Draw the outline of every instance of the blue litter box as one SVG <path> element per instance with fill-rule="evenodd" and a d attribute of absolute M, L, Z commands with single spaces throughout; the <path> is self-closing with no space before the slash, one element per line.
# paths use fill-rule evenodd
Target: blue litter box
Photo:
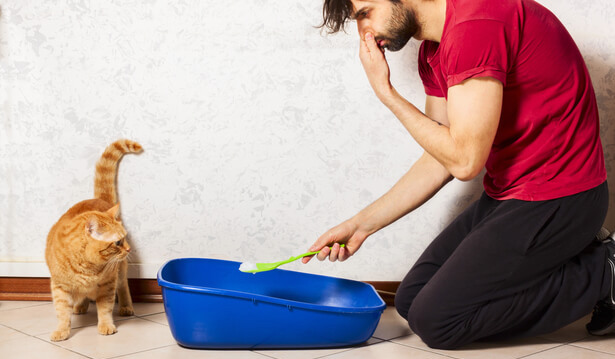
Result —
<path fill-rule="evenodd" d="M 239 262 L 200 258 L 182 258 L 169 261 L 158 271 L 158 283 L 161 287 L 167 319 L 174 338 L 182 346 L 192 348 L 213 349 L 298 348 L 320 348 L 350 346 L 364 342 L 369 339 L 375 330 L 386 305 L 371 285 L 356 281 L 277 269 L 272 271 L 254 274 L 239 272 Z"/>

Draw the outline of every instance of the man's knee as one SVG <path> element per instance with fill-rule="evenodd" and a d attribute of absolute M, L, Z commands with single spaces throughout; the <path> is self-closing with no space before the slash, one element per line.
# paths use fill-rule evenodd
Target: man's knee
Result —
<path fill-rule="evenodd" d="M 447 350 L 456 349 L 464 343 L 455 342 L 454 335 L 450 335 L 450 319 L 445 318 L 439 313 L 437 306 L 428 305 L 421 305 L 419 301 L 415 301 L 409 311 L 406 318 L 412 331 L 423 340 L 423 342 L 431 348 Z"/>
<path fill-rule="evenodd" d="M 406 321 L 408 317 L 408 313 L 412 302 L 412 300 L 410 299 L 400 291 L 398 291 L 394 297 L 394 301 L 395 307 L 400 316 L 406 319 Z"/>
<path fill-rule="evenodd" d="M 432 306 L 426 305 L 422 305 L 418 302 L 415 303 L 414 296 L 410 296 L 402 291 L 397 291 L 395 298 L 395 307 L 400 316 L 406 319 L 413 332 L 417 335 L 430 347 L 436 349 L 452 349 L 448 345 L 441 340 L 440 330 L 437 329 L 442 327 L 440 323 L 442 319 L 437 317 L 437 313 L 435 313 Z"/>

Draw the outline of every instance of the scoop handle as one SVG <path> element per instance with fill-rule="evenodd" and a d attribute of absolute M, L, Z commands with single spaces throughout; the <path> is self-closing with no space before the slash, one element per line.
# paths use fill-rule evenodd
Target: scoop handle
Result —
<path fill-rule="evenodd" d="M 322 251 L 322 249 L 318 251 L 310 252 L 305 253 L 295 257 L 290 258 L 293 260 L 295 260 L 308 256 L 320 253 L 320 251 Z M 345 247 L 345 244 L 340 244 L 340 248 L 343 247 Z M 331 249 L 332 247 L 333 246 L 329 247 Z"/>

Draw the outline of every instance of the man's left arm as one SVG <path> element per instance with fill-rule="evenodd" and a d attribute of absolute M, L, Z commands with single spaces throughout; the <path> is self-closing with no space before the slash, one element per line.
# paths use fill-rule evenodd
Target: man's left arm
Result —
<path fill-rule="evenodd" d="M 383 53 L 376 44 L 372 34 L 368 33 L 361 41 L 360 58 L 371 85 L 378 97 L 396 116 L 421 147 L 437 160 L 455 177 L 461 180 L 470 180 L 479 174 L 487 161 L 498 127 L 502 104 L 503 86 L 501 82 L 491 77 L 472 78 L 449 88 L 448 93 L 447 111 L 450 127 L 444 126 L 432 120 L 397 93 L 390 83 L 388 65 Z"/>

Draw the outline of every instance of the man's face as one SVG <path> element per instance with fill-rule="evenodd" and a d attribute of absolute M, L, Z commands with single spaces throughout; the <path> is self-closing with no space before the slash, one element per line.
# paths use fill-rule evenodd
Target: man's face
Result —
<path fill-rule="evenodd" d="M 377 43 L 380 48 L 388 49 L 390 51 L 397 51 L 403 48 L 408 41 L 419 32 L 419 26 L 413 11 L 409 10 L 401 3 L 394 3 L 388 0 L 352 0 L 354 13 L 353 18 L 357 21 L 357 25 L 362 39 L 367 31 L 374 34 Z"/>

